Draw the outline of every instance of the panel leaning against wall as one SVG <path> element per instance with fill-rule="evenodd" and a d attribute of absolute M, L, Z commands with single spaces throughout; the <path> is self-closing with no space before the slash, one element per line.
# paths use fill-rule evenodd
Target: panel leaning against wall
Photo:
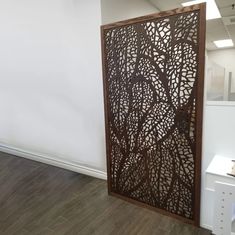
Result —
<path fill-rule="evenodd" d="M 102 26 L 102 33 L 104 89 L 106 125 L 106 137 L 109 193 L 139 204 L 145 205 L 158 211 L 180 218 L 189 223 L 199 224 L 200 204 L 200 178 L 202 111 L 205 41 L 205 3 L 193 6 L 146 16 Z"/>

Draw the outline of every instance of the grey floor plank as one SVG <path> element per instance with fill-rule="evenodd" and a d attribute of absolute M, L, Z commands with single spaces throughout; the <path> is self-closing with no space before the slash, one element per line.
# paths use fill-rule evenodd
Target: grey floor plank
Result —
<path fill-rule="evenodd" d="M 0 235 L 102 235 L 188 235 L 210 235 L 209 231 L 191 226 L 183 223 L 177 220 L 131 204 L 119 199 L 107 195 L 107 188 L 106 181 L 71 172 L 66 170 L 6 154 L 0 152 Z"/>

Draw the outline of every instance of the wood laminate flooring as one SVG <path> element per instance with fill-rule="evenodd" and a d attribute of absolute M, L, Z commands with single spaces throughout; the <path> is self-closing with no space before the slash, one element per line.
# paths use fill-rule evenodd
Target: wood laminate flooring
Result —
<path fill-rule="evenodd" d="M 94 178 L 37 162 L 17 157 L 0 152 L 0 235 L 106 235 L 193 235 L 208 235 L 210 232 L 181 222 L 149 210 L 134 205 L 119 199 L 107 195 L 106 181 Z"/>

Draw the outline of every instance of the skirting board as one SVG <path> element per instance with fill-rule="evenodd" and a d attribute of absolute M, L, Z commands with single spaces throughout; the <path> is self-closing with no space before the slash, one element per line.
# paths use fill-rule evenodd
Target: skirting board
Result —
<path fill-rule="evenodd" d="M 201 223 L 201 227 L 208 230 L 212 231 L 213 228 L 212 225 L 202 224 Z"/>
<path fill-rule="evenodd" d="M 81 164 L 77 163 L 71 163 L 67 161 L 62 160 L 58 160 L 52 157 L 44 155 L 34 153 L 17 148 L 5 145 L 0 144 L 0 151 L 6 153 L 32 160 L 36 161 L 50 165 L 58 167 L 82 174 L 91 176 L 93 177 L 102 179 L 107 180 L 107 173 L 103 171 L 98 170 L 91 167 L 85 166 Z"/>

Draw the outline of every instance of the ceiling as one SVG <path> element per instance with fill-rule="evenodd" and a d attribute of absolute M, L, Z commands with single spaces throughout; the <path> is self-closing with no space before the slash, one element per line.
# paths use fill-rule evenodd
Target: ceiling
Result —
<path fill-rule="evenodd" d="M 207 50 L 214 50 L 219 49 L 214 45 L 213 41 L 218 40 L 227 39 L 231 38 L 235 45 L 235 6 L 233 10 L 232 8 L 232 4 L 235 4 L 235 0 L 215 0 L 221 14 L 222 18 L 217 19 L 207 20 L 206 41 L 206 46 Z M 182 7 L 181 3 L 189 1 L 190 0 L 163 0 L 165 1 L 157 0 L 149 0 L 151 3 L 155 5 L 158 10 L 163 11 L 172 9 L 180 7 Z M 232 24 L 230 18 L 234 18 L 234 22 Z"/>

